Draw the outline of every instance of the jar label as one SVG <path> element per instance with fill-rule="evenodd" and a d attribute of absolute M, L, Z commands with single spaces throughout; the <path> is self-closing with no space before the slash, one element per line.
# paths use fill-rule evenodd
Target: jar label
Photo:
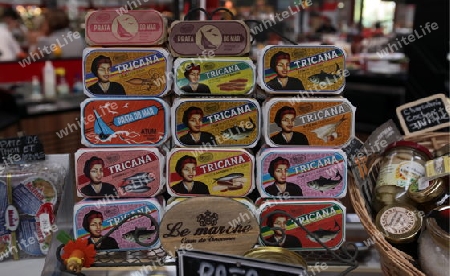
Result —
<path fill-rule="evenodd" d="M 425 167 L 418 163 L 409 161 L 405 161 L 398 164 L 391 164 L 382 168 L 381 168 L 378 181 L 377 182 L 377 186 L 391 185 L 395 185 L 399 187 L 409 187 L 409 185 L 417 181 L 421 177 L 425 175 Z"/>
<path fill-rule="evenodd" d="M 400 207 L 392 207 L 387 210 L 381 215 L 380 219 L 380 223 L 383 228 L 387 233 L 392 234 L 399 235 L 404 234 L 409 232 L 413 229 L 415 225 L 417 220 L 416 215 L 413 211 Z"/>

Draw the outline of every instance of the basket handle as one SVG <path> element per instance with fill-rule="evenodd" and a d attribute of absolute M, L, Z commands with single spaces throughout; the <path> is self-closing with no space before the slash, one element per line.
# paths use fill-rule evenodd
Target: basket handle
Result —
<path fill-rule="evenodd" d="M 184 19 L 186 21 L 193 20 L 189 17 L 191 16 L 197 11 L 203 11 L 201 12 L 205 13 L 207 20 L 211 20 L 211 16 L 204 8 L 198 7 L 199 8 L 190 9 L 185 16 Z"/>

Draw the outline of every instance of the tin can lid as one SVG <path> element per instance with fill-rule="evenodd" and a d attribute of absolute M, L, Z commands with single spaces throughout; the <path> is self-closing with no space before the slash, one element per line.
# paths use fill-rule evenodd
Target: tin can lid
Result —
<path fill-rule="evenodd" d="M 445 178 L 441 177 L 428 181 L 426 179 L 425 188 L 421 186 L 421 179 L 411 184 L 408 188 L 408 196 L 416 202 L 421 203 L 425 203 L 434 200 L 439 200 L 441 195 L 443 195 L 446 191 L 446 183 Z"/>
<path fill-rule="evenodd" d="M 401 243 L 408 243 L 413 241 L 422 226 L 422 217 L 419 213 L 419 211 L 412 206 L 401 203 L 398 203 L 386 206 L 377 213 L 376 220 L 376 225 L 378 230 L 383 234 L 387 241 L 398 244 Z"/>
<path fill-rule="evenodd" d="M 443 146 L 435 151 L 435 157 L 440 157 L 446 155 L 450 155 L 450 144 L 447 144 Z"/>
<path fill-rule="evenodd" d="M 386 153 L 394 148 L 399 147 L 406 147 L 415 149 L 420 151 L 426 155 L 429 159 L 432 159 L 433 157 L 432 153 L 425 147 L 417 143 L 410 141 L 401 140 L 390 144 L 387 146 L 384 152 Z"/>
<path fill-rule="evenodd" d="M 271 261 L 279 263 L 294 264 L 292 265 L 300 266 L 307 269 L 307 262 L 299 254 L 285 248 L 279 247 L 272 247 L 268 246 L 266 247 L 258 247 L 250 250 L 245 253 L 244 257 L 257 259 Z"/>

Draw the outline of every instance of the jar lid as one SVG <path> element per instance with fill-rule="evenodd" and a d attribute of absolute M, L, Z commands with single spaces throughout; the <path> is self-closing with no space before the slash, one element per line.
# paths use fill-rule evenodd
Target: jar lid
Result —
<path fill-rule="evenodd" d="M 408 196 L 416 202 L 421 203 L 428 202 L 434 200 L 439 200 L 441 195 L 442 195 L 447 191 L 445 178 L 441 177 L 428 181 L 426 179 L 423 185 L 420 179 L 411 184 L 408 189 Z"/>
<path fill-rule="evenodd" d="M 419 211 L 412 206 L 401 203 L 386 206 L 378 212 L 376 219 L 376 224 L 377 228 L 384 236 L 388 242 L 395 243 L 408 243 L 413 241 L 422 226 L 422 217 L 419 213 Z"/>
<path fill-rule="evenodd" d="M 420 151 L 425 154 L 426 154 L 429 159 L 432 159 L 433 157 L 432 153 L 425 147 L 417 143 L 410 141 L 401 140 L 390 144 L 387 146 L 384 152 L 386 153 L 394 148 L 399 147 L 406 147 L 415 149 Z"/>
<path fill-rule="evenodd" d="M 267 246 L 263 247 L 258 247 L 250 250 L 245 253 L 244 257 L 257 259 L 271 261 L 279 263 L 293 264 L 294 265 L 304 267 L 307 271 L 307 262 L 303 258 L 303 257 L 296 253 L 292 251 L 285 248 L 279 247 L 274 247 Z"/>
<path fill-rule="evenodd" d="M 450 153 L 450 144 L 447 144 L 443 146 L 435 151 L 435 157 L 440 157 L 445 155 L 449 155 Z"/>

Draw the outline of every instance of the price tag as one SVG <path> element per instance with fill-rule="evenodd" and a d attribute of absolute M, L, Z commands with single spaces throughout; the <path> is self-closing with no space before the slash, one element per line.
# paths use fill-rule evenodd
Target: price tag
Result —
<path fill-rule="evenodd" d="M 179 276 L 214 276 L 216 275 L 227 276 L 294 276 L 305 275 L 306 270 L 302 267 L 285 264 L 274 263 L 230 255 L 225 255 L 195 251 L 178 251 L 177 274 Z"/>

